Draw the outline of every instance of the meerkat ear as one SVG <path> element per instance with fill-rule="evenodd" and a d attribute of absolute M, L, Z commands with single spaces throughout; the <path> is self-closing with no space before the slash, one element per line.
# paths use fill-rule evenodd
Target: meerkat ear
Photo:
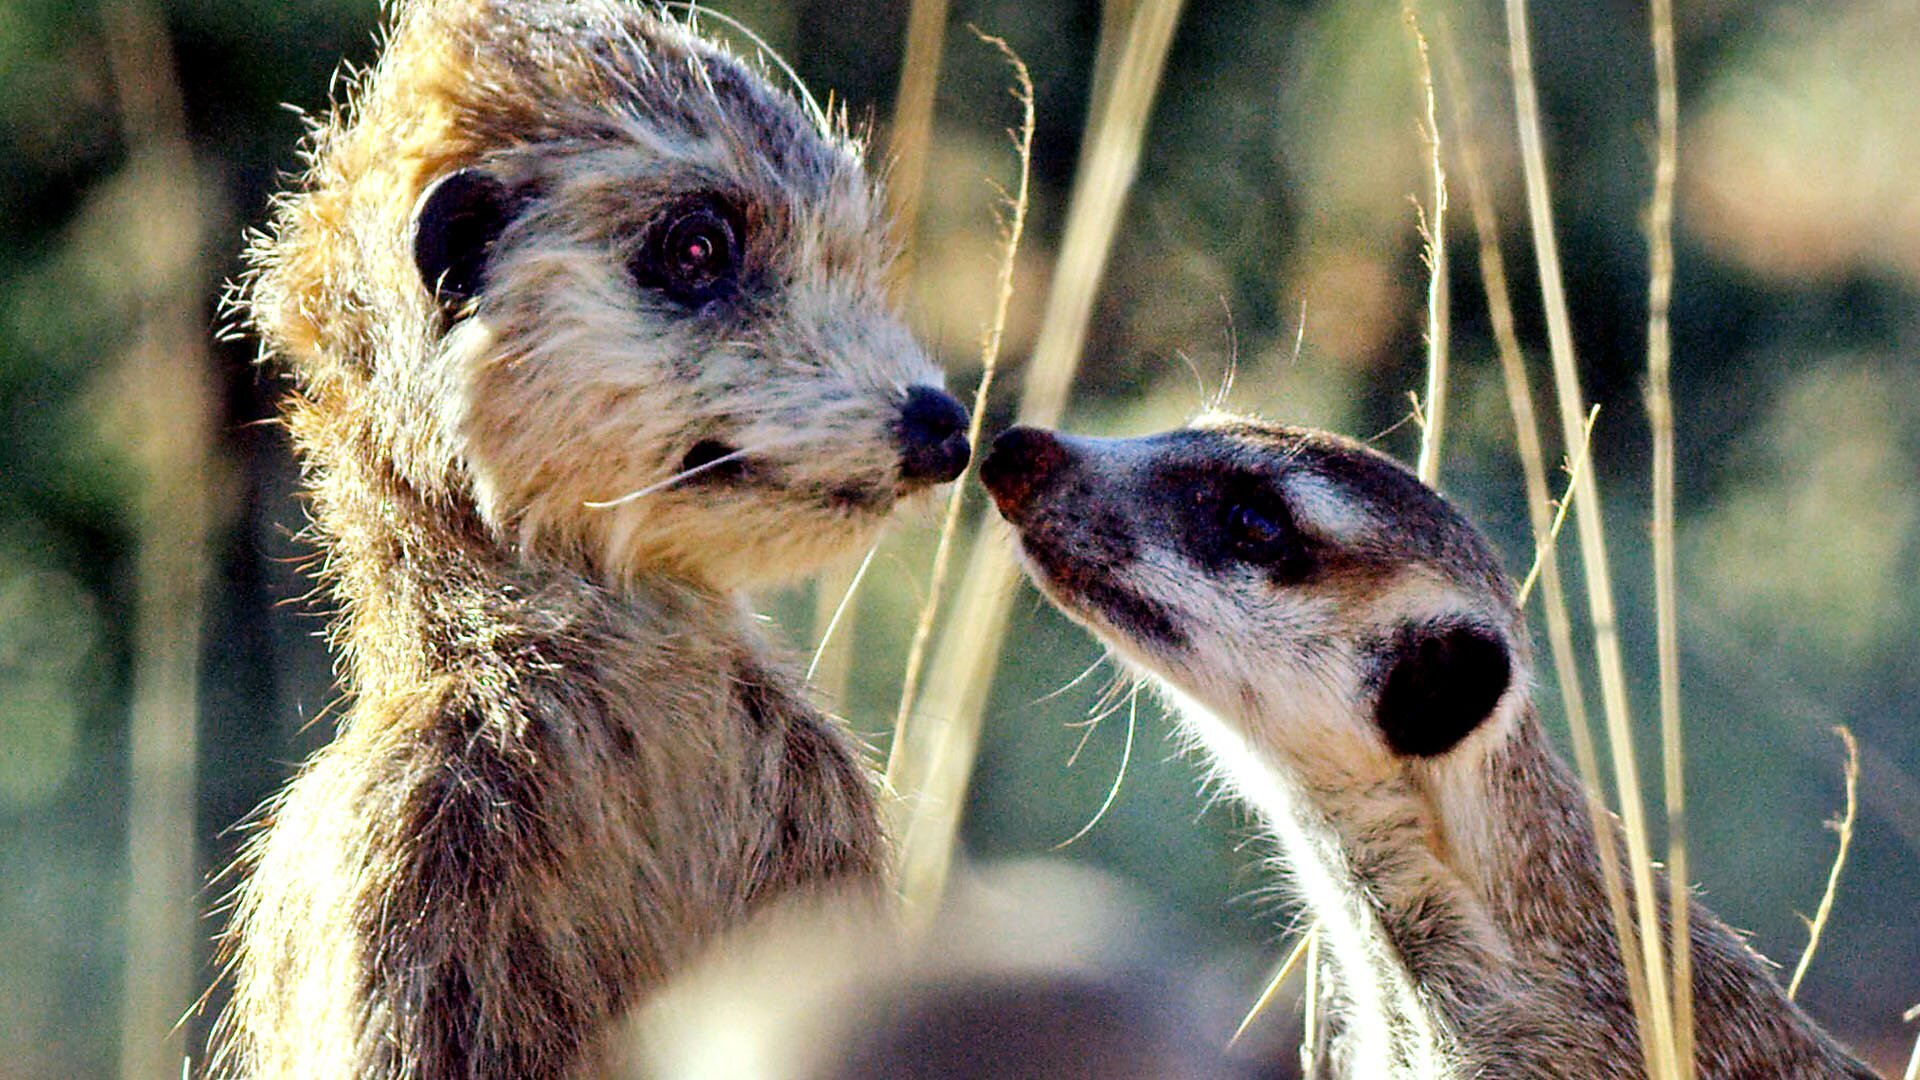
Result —
<path fill-rule="evenodd" d="M 1446 753 L 1490 717 L 1512 679 L 1512 657 L 1503 637 L 1488 627 L 1469 624 L 1411 623 L 1402 625 L 1382 649 L 1380 690 L 1375 706 L 1375 721 L 1392 751 L 1403 756 L 1431 757 Z"/>
<path fill-rule="evenodd" d="M 512 197 L 503 182 L 479 168 L 464 168 L 437 179 L 421 196 L 413 213 L 412 254 L 424 285 L 449 312 L 471 301 L 482 289 L 491 248 L 512 219 Z"/>

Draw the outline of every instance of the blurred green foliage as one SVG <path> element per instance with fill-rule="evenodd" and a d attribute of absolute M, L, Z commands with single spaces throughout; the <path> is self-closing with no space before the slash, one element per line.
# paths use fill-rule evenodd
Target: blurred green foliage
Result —
<path fill-rule="evenodd" d="M 1920 993 L 1920 668 L 1911 645 L 1920 635 L 1920 210 L 1911 181 L 1920 171 L 1913 5 L 1895 0 L 1708 2 L 1681 6 L 1683 132 L 1675 368 L 1681 455 L 1683 630 L 1694 866 L 1711 903 L 1776 959 L 1796 957 L 1833 845 L 1819 823 L 1840 805 L 1839 747 L 1825 728 L 1846 722 L 1867 748 L 1860 831 L 1830 931 L 1801 1000 L 1887 1067 L 1904 1058 L 1897 1014 Z M 94 4 L 6 0 L 0 22 L 0 648 L 0 1077 L 106 1076 L 113 1064 L 122 914 L 132 472 L 113 400 L 136 309 L 122 269 L 138 222 Z M 1423 190 L 1410 50 L 1395 5 L 1338 0 L 1189 4 L 1096 322 L 1080 390 L 1080 428 L 1134 431 L 1181 422 L 1238 367 L 1231 405 L 1365 435 L 1410 458 L 1405 392 L 1420 385 L 1422 272 L 1411 194 Z M 1534 13 L 1561 231 L 1587 390 L 1603 407 L 1595 454 L 1621 551 L 1618 570 L 1644 728 L 1651 728 L 1651 580 L 1644 548 L 1646 435 L 1640 412 L 1652 75 L 1637 6 L 1555 4 Z M 219 343 L 223 450 L 240 478 L 236 515 L 222 541 L 203 667 L 199 868 L 210 877 L 232 858 L 241 819 L 327 734 L 331 682 L 320 605 L 307 601 L 292 466 L 271 417 L 277 381 L 253 367 L 248 342 Z M 338 61 L 372 59 L 373 0 L 173 0 L 165 6 L 198 167 L 222 210 L 203 261 L 209 335 L 241 241 L 294 157 L 300 121 L 280 103 L 322 109 Z M 1067 687 L 1100 650 L 1036 599 L 1020 605 L 967 812 L 972 858 L 1039 855 L 1078 830 L 1107 794 L 1128 725 L 1124 706 L 1088 734 L 1080 728 L 1112 669 Z M 1156 707 L 1142 698 L 1131 769 L 1107 818 L 1061 854 L 1117 873 L 1185 928 L 1194 948 L 1252 989 L 1286 918 L 1232 811 L 1202 810 L 1197 765 L 1174 755 Z M 912 315 L 960 383 L 970 382 L 993 266 L 992 181 L 1009 179 L 1007 82 L 998 57 L 962 33 L 949 36 L 927 209 L 916 245 Z M 1033 239 L 1023 257 L 1009 356 L 1030 344 L 1084 118 L 1100 5 L 1049 0 L 954 0 L 953 21 L 1005 36 L 1033 68 L 1039 90 Z M 1465 222 L 1455 210 L 1456 425 L 1443 482 L 1526 568 L 1526 519 Z M 817 92 L 831 91 L 884 134 L 905 23 L 904 5 L 744 0 L 720 6 L 763 32 Z M 859 611 L 857 677 L 841 707 L 859 728 L 883 740 L 931 542 L 914 525 L 884 552 Z M 1517 283 L 1532 273 L 1513 178 L 1498 12 L 1463 3 L 1448 12 L 1475 96 Z M 801 594 L 768 597 L 769 609 L 806 648 L 810 605 Z M 1531 349 L 1543 340 L 1535 297 L 1522 287 L 1520 320 Z"/>

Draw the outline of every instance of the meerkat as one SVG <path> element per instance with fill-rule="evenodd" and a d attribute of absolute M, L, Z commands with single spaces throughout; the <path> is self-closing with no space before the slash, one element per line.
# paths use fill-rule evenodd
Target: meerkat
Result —
<path fill-rule="evenodd" d="M 291 375 L 284 418 L 300 457 L 337 618 L 334 634 L 346 703 L 336 736 L 269 805 L 247 850 L 229 932 L 233 1002 L 217 1026 L 214 1072 L 259 1077 L 532 1078 L 593 1075 L 617 1020 L 714 937 L 781 895 L 815 890 L 884 895 L 885 847 L 864 748 L 814 707 L 741 598 L 742 587 L 794 577 L 870 543 L 895 506 L 959 475 L 969 458 L 965 413 L 886 300 L 887 221 L 855 140 L 839 125 L 658 9 L 615 0 L 402 0 L 377 63 L 310 137 L 306 171 L 254 244 L 241 299 L 268 361 Z"/>
<path fill-rule="evenodd" d="M 1549 745 L 1529 693 L 1529 640 L 1508 579 L 1489 544 L 1442 498 L 1389 458 L 1338 436 L 1213 414 L 1182 430 L 1127 440 L 1079 439 L 1018 427 L 998 437 L 980 475 L 1018 539 L 1029 574 L 1053 602 L 1159 685 L 1226 788 L 1247 803 L 1279 842 L 1286 870 L 1322 929 L 1338 989 L 1334 1073 L 1357 1078 L 1626 1078 L 1643 1076 L 1636 1032 L 1582 788 Z M 1764 960 L 1697 903 L 1690 911 L 1698 1077 L 1873 1077 L 1783 995 Z"/>

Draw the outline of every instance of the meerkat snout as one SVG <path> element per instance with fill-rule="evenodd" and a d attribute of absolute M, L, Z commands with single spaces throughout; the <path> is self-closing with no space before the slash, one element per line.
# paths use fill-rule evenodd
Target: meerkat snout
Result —
<path fill-rule="evenodd" d="M 912 484 L 951 482 L 963 472 L 971 457 L 971 447 L 967 438 L 969 415 L 964 406 L 942 390 L 928 386 L 915 386 L 909 390 L 902 408 L 897 429 L 901 455 L 900 470 L 903 481 Z"/>
<path fill-rule="evenodd" d="M 1003 516 L 1015 527 L 1032 575 L 1051 599 L 1122 653 L 1201 701 L 1260 741 L 1325 746 L 1329 736 L 1377 761 L 1443 756 L 1495 715 L 1522 665 L 1511 639 L 1512 613 L 1499 565 L 1475 532 L 1401 467 L 1366 448 L 1326 435 L 1215 419 L 1208 425 L 1136 439 L 1086 439 L 1017 426 L 997 438 L 980 474 Z"/>
<path fill-rule="evenodd" d="M 1053 473 L 1066 463 L 1067 452 L 1053 435 L 1043 430 L 1025 427 L 1013 427 L 997 436 L 981 468 L 981 480 L 1004 517 L 1016 525 L 1020 523 L 1034 494 L 1048 483 Z"/>

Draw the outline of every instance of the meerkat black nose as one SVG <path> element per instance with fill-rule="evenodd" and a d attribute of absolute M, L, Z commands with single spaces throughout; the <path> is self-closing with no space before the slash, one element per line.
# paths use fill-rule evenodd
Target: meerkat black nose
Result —
<path fill-rule="evenodd" d="M 1013 427 L 1001 433 L 995 440 L 981 467 L 980 478 L 1004 516 L 1014 521 L 1024 511 L 1034 494 L 1050 486 L 1053 474 L 1066 464 L 1069 456 L 1066 448 L 1051 432 L 1031 427 Z"/>
<path fill-rule="evenodd" d="M 969 416 L 965 407 L 945 392 L 930 386 L 916 386 L 909 389 L 897 426 L 901 457 L 900 471 L 903 480 L 919 483 L 942 483 L 954 480 L 964 471 L 971 457 L 971 448 L 967 438 Z"/>

